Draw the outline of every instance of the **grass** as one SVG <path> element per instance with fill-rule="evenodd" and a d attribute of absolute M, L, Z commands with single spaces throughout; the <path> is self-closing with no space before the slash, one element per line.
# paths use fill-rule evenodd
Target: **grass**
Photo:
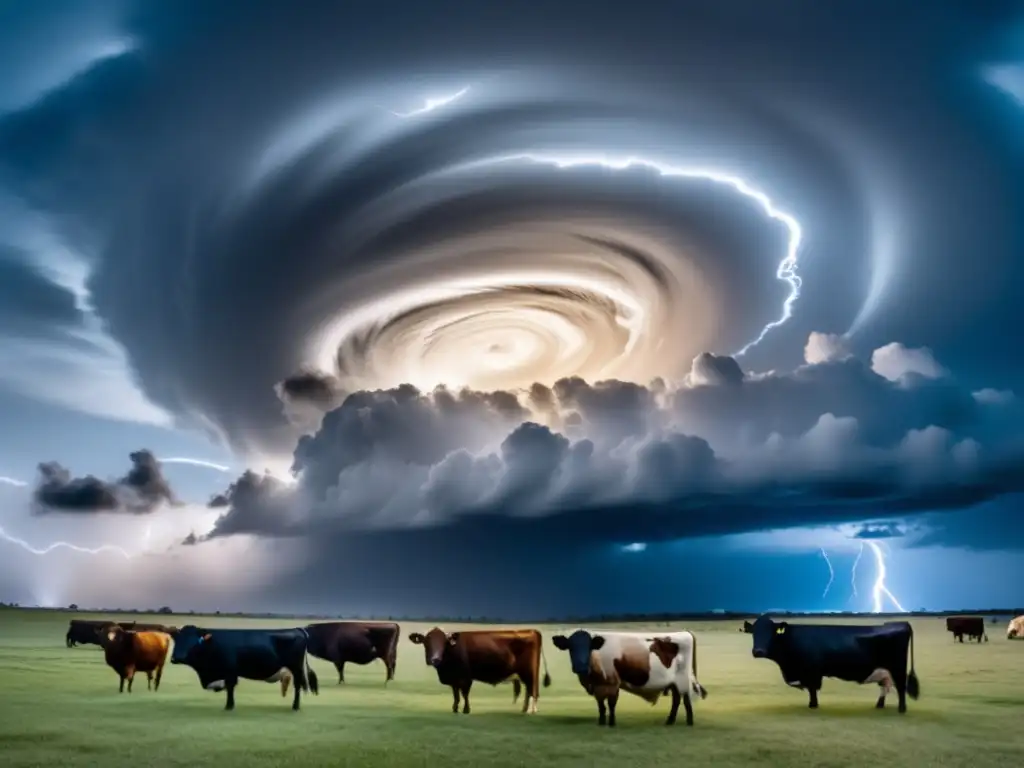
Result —
<path fill-rule="evenodd" d="M 663 766 L 684 759 L 687 767 L 716 765 L 817 766 L 975 766 L 1016 764 L 1024 749 L 1024 644 L 1005 640 L 1004 624 L 989 626 L 991 643 L 955 646 L 941 619 L 914 619 L 917 669 L 923 698 L 909 701 L 907 715 L 896 713 L 894 693 L 887 710 L 875 711 L 876 688 L 826 679 L 819 711 L 809 711 L 805 692 L 786 688 L 774 663 L 750 657 L 751 637 L 738 632 L 736 620 L 689 624 L 699 639 L 699 679 L 709 690 L 708 700 L 695 703 L 695 726 L 664 727 L 668 699 L 652 707 L 626 694 L 620 700 L 616 730 L 596 726 L 596 707 L 571 674 L 566 656 L 550 645 L 550 635 L 565 628 L 541 626 L 553 684 L 541 692 L 538 715 L 522 715 L 512 703 L 511 686 L 474 686 L 471 715 L 452 714 L 450 690 L 439 685 L 418 647 L 407 642 L 408 633 L 430 627 L 403 623 L 395 682 L 384 685 L 384 665 L 346 666 L 346 685 L 339 685 L 332 665 L 313 659 L 322 686 L 319 697 L 304 697 L 302 711 L 294 713 L 276 685 L 243 681 L 236 692 L 237 710 L 223 712 L 224 695 L 202 691 L 192 669 L 168 665 L 160 692 L 147 691 L 144 675 L 136 678 L 134 694 L 117 694 L 118 679 L 95 646 L 65 648 L 64 637 L 69 617 L 102 618 L 98 615 L 0 610 L 0 762 L 5 766 L 243 766 L 446 766 Z M 138 618 L 173 623 L 204 623 L 209 626 L 276 626 L 305 623 L 208 617 Z"/>

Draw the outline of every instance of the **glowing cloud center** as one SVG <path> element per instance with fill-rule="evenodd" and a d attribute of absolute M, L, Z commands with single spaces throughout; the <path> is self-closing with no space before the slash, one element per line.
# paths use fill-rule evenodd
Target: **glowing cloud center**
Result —
<path fill-rule="evenodd" d="M 613 158 L 598 155 L 592 156 L 563 157 L 543 154 L 518 154 L 483 161 L 473 165 L 486 165 L 515 162 L 530 162 L 550 165 L 560 169 L 594 166 L 615 170 L 642 168 L 658 172 L 661 176 L 705 180 L 729 186 L 742 195 L 756 202 L 768 217 L 781 223 L 787 228 L 789 236 L 785 255 L 776 268 L 776 278 L 789 286 L 788 294 L 783 303 L 780 317 L 766 324 L 755 338 L 733 353 L 733 357 L 741 357 L 762 341 L 771 330 L 780 326 L 791 318 L 793 306 L 800 296 L 802 281 L 797 272 L 798 262 L 798 252 L 803 240 L 803 231 L 798 221 L 791 215 L 777 208 L 767 194 L 753 187 L 744 179 L 711 169 L 675 166 L 637 157 Z"/>

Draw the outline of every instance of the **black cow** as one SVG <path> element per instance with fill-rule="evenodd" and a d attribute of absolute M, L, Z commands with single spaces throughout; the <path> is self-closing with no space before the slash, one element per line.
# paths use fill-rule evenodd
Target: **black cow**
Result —
<path fill-rule="evenodd" d="M 287 670 L 294 679 L 293 711 L 300 709 L 300 689 L 318 695 L 318 680 L 315 672 L 310 668 L 307 655 L 308 635 L 303 628 L 273 630 L 251 629 L 200 629 L 192 624 L 173 632 L 174 646 L 171 664 L 185 664 L 195 669 L 203 688 L 214 691 L 227 690 L 226 710 L 234 710 L 234 690 L 240 678 L 270 682 L 279 682 Z"/>
<path fill-rule="evenodd" d="M 977 642 L 988 641 L 987 634 L 985 630 L 983 617 L 977 616 L 952 616 L 946 618 L 946 627 L 949 632 L 953 634 L 954 641 L 964 642 L 964 635 L 967 635 L 969 640 L 977 640 Z"/>
<path fill-rule="evenodd" d="M 371 622 L 326 622 L 308 625 L 305 629 L 309 637 L 308 651 L 312 656 L 334 663 L 339 675 L 339 684 L 344 682 L 344 667 L 347 662 L 365 665 L 379 658 L 384 662 L 386 669 L 386 682 L 394 678 L 400 627 L 397 623 Z"/>
<path fill-rule="evenodd" d="M 777 663 L 786 684 L 809 691 L 809 708 L 818 708 L 817 692 L 821 689 L 823 678 L 828 677 L 859 683 L 877 682 L 882 690 L 875 707 L 884 709 L 886 693 L 894 686 L 898 695 L 898 712 L 906 712 L 906 694 L 916 700 L 919 696 L 919 683 L 914 670 L 913 631 L 909 622 L 887 622 L 881 625 L 830 625 L 777 623 L 762 615 L 754 622 L 752 655 L 756 658 L 767 658 Z M 907 667 L 908 646 L 910 655 L 909 674 Z"/>

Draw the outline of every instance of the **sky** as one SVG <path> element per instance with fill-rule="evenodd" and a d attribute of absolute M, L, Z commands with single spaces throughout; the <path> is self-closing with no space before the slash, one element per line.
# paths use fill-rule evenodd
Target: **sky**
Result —
<path fill-rule="evenodd" d="M 1024 584 L 1012 577 L 1024 549 L 1024 378 L 1019 337 L 1024 311 L 1024 1 L 918 0 L 542 4 L 265 2 L 241 8 L 229 0 L 154 1 L 0 3 L 0 600 L 19 604 L 507 619 L 699 610 L 943 610 L 1024 606 Z"/>

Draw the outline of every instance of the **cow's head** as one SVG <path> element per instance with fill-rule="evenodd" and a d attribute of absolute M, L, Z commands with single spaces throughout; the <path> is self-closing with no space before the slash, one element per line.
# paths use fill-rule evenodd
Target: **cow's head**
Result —
<path fill-rule="evenodd" d="M 425 661 L 428 666 L 439 667 L 448 648 L 456 645 L 459 637 L 459 632 L 447 633 L 439 627 L 435 627 L 425 634 L 415 632 L 410 634 L 409 638 L 412 643 L 423 646 L 425 654 Z"/>
<path fill-rule="evenodd" d="M 1016 638 L 1020 633 L 1021 623 L 1015 619 L 1009 623 L 1007 630 L 1007 639 L 1012 639 Z"/>
<path fill-rule="evenodd" d="M 605 640 L 601 635 L 594 635 L 582 629 L 574 631 L 570 636 L 556 635 L 551 640 L 558 650 L 568 651 L 573 673 L 579 676 L 590 675 L 590 661 L 591 653 L 603 647 Z"/>
<path fill-rule="evenodd" d="M 782 645 L 788 642 L 788 633 L 789 625 L 785 622 L 774 622 L 767 616 L 761 616 L 752 625 L 753 644 L 752 651 L 753 657 L 774 659 Z"/>
<path fill-rule="evenodd" d="M 131 641 L 133 633 L 126 630 L 117 624 L 109 624 L 109 625 L 98 627 L 95 630 L 99 644 L 106 650 L 116 650 L 127 646 Z"/>
<path fill-rule="evenodd" d="M 177 630 L 174 636 L 174 647 L 171 659 L 171 664 L 178 664 L 187 663 L 203 650 L 212 639 L 212 634 L 193 625 L 187 625 Z"/>

